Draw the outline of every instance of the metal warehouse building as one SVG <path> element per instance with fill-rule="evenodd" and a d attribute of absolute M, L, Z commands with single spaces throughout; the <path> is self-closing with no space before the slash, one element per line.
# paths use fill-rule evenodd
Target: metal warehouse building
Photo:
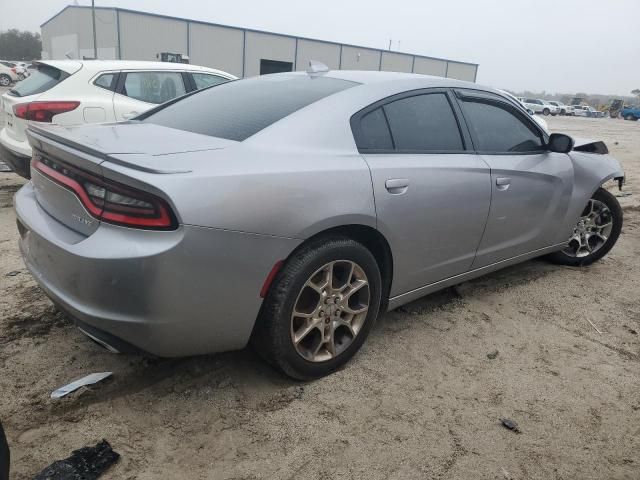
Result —
<path fill-rule="evenodd" d="M 156 60 L 167 54 L 180 54 L 188 57 L 190 63 L 220 69 L 241 77 L 281 71 L 304 70 L 311 59 L 325 63 L 332 69 L 359 70 L 378 70 L 419 73 L 472 81 L 476 79 L 478 65 L 470 63 L 292 36 L 147 13 L 117 8 L 95 7 L 96 41 L 99 59 Z M 94 58 L 94 39 L 91 6 L 68 6 L 41 26 L 43 59 L 63 59 L 68 55 L 74 58 Z"/>

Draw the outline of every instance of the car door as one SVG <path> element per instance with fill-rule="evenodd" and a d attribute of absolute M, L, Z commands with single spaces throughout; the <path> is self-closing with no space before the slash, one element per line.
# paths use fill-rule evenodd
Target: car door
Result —
<path fill-rule="evenodd" d="M 468 133 L 459 123 L 450 94 L 447 90 L 427 89 L 396 95 L 368 107 L 352 117 L 352 126 L 359 149 L 370 168 L 375 199 L 378 228 L 388 241 L 394 254 L 394 277 L 391 296 L 398 295 L 467 271 L 471 265 L 484 228 L 489 209 L 491 191 L 489 167 L 472 151 Z"/>
<path fill-rule="evenodd" d="M 484 233 L 472 268 L 477 268 L 560 243 L 569 236 L 571 232 L 563 232 L 563 221 L 569 207 L 573 184 L 573 165 L 568 155 L 548 151 L 546 147 L 546 134 L 518 107 L 500 96 L 489 93 L 469 90 L 457 90 L 459 104 L 471 134 L 475 149 L 491 169 L 492 200 L 490 212 Z"/>
<path fill-rule="evenodd" d="M 114 113 L 117 121 L 128 120 L 160 104 L 187 93 L 187 89 L 183 73 L 178 71 L 129 71 L 121 73 L 114 99 Z"/>

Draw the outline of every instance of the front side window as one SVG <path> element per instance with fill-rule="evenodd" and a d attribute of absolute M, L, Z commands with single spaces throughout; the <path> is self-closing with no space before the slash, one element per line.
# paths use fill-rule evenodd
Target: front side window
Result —
<path fill-rule="evenodd" d="M 180 72 L 130 72 L 126 74 L 124 85 L 123 94 L 131 98 L 148 103 L 159 104 L 166 102 L 186 93 L 184 83 Z"/>
<path fill-rule="evenodd" d="M 435 93 L 412 96 L 388 103 L 384 107 L 396 150 L 425 151 L 463 151 L 464 147 L 459 128 L 449 101 L 444 93 Z"/>
<path fill-rule="evenodd" d="M 197 89 L 198 90 L 220 84 L 229 81 L 228 79 L 215 75 L 211 74 L 199 73 L 191 73 L 193 78 Z"/>
<path fill-rule="evenodd" d="M 480 152 L 499 153 L 520 153 L 541 151 L 545 149 L 543 139 L 540 133 L 528 119 L 524 119 L 519 113 L 502 103 L 474 99 L 461 101 L 461 104 L 465 118 L 473 135 L 476 148 Z"/>

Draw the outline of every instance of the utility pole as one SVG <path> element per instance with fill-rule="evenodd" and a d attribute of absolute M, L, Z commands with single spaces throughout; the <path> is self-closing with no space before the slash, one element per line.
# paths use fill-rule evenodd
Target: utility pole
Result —
<path fill-rule="evenodd" d="M 392 44 L 392 39 L 391 40 L 390 38 L 389 43 L 388 49 L 390 52 Z"/>
<path fill-rule="evenodd" d="M 96 28 L 95 7 L 95 0 L 92 0 L 92 13 L 93 35 L 94 57 L 97 61 L 98 56 L 97 49 L 97 41 Z"/>

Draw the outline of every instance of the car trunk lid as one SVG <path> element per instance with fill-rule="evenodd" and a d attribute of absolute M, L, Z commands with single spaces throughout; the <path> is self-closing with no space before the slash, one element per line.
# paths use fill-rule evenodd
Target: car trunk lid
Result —
<path fill-rule="evenodd" d="M 106 181 L 102 166 L 106 162 L 117 164 L 131 169 L 154 174 L 174 174 L 188 172 L 197 168 L 197 164 L 176 163 L 181 158 L 171 154 L 223 149 L 238 142 L 173 129 L 152 124 L 136 122 L 126 122 L 118 124 L 86 125 L 74 127 L 40 124 L 30 124 L 27 134 L 34 151 L 32 163 L 32 179 L 38 202 L 45 211 L 68 227 L 87 236 L 95 232 L 100 224 L 100 213 L 92 212 L 91 205 L 73 182 L 79 183 L 81 188 L 88 191 L 96 184 Z M 141 190 L 141 184 L 125 177 L 126 186 Z M 147 194 L 159 196 L 152 186 L 142 187 Z"/>

